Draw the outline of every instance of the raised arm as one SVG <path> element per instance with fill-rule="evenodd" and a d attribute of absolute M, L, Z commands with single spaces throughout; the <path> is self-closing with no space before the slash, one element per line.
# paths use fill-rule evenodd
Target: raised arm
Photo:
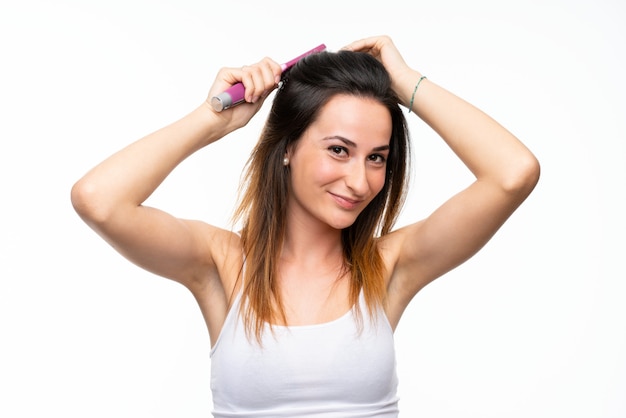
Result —
<path fill-rule="evenodd" d="M 266 58 L 257 64 L 239 69 L 225 68 L 220 71 L 209 94 L 209 98 L 241 80 L 246 87 L 246 103 L 217 114 L 206 101 L 181 119 L 131 144 L 108 158 L 92 169 L 72 187 L 71 197 L 74 208 L 83 220 L 118 251 L 132 262 L 156 274 L 178 281 L 191 288 L 205 286 L 208 278 L 215 277 L 216 259 L 224 250 L 223 242 L 229 235 L 226 231 L 212 227 L 201 222 L 178 219 L 160 210 L 144 206 L 144 202 L 179 163 L 198 150 L 221 138 L 230 132 L 246 124 L 259 109 L 264 99 L 275 86 L 281 74 L 280 64 Z"/>
<path fill-rule="evenodd" d="M 513 135 L 490 117 L 475 107 L 427 79 L 422 79 L 416 91 L 415 87 L 423 75 L 408 66 L 390 39 L 384 36 L 360 40 L 346 47 L 352 50 L 368 52 L 379 59 L 391 74 L 394 88 L 402 104 L 408 108 L 434 129 L 474 175 L 476 179 L 469 187 L 452 197 L 426 219 L 396 231 L 382 241 L 383 246 L 390 255 L 393 272 L 390 282 L 390 292 L 400 298 L 400 309 L 426 284 L 462 263 L 477 252 L 485 244 L 532 191 L 539 178 L 539 164 L 533 154 Z"/>

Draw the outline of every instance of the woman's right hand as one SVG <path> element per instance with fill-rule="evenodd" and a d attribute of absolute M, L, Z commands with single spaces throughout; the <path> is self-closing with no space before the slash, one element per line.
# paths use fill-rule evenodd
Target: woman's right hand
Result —
<path fill-rule="evenodd" d="M 278 85 L 282 71 L 280 64 L 273 60 L 267 57 L 255 64 L 249 65 L 238 68 L 231 68 L 227 67 L 223 68 L 219 71 L 207 97 L 206 104 L 210 111 L 224 121 L 229 125 L 231 131 L 246 125 L 250 120 L 258 111 L 267 97 Z M 245 102 L 220 112 L 214 110 L 210 103 L 211 98 L 219 94 L 239 82 L 243 84 L 245 88 Z"/>

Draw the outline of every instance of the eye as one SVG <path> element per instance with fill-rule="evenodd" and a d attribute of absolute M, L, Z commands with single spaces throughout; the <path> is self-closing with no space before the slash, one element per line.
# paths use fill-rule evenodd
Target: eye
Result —
<path fill-rule="evenodd" d="M 386 163 L 386 158 L 384 155 L 378 154 L 373 154 L 368 157 L 368 160 L 376 164 L 381 165 Z"/>
<path fill-rule="evenodd" d="M 339 156 L 343 156 L 347 155 L 348 152 L 346 148 L 341 146 L 335 145 L 331 146 L 327 149 L 334 155 Z"/>

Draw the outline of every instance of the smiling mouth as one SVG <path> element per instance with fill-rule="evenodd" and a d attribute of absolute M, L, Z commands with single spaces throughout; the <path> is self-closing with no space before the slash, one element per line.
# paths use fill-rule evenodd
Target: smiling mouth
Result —
<path fill-rule="evenodd" d="M 363 200 L 355 200 L 331 193 L 330 194 L 338 205 L 343 208 L 349 210 L 355 209 L 355 208 L 359 206 L 362 201 Z"/>

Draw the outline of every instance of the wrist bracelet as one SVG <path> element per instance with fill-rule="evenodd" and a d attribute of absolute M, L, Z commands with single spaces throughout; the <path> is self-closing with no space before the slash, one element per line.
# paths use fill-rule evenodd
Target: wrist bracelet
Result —
<path fill-rule="evenodd" d="M 425 76 L 421 76 L 417 83 L 415 87 L 410 101 L 408 113 L 411 113 L 412 108 L 415 96 L 415 95 L 422 80 L 428 78 Z"/>

